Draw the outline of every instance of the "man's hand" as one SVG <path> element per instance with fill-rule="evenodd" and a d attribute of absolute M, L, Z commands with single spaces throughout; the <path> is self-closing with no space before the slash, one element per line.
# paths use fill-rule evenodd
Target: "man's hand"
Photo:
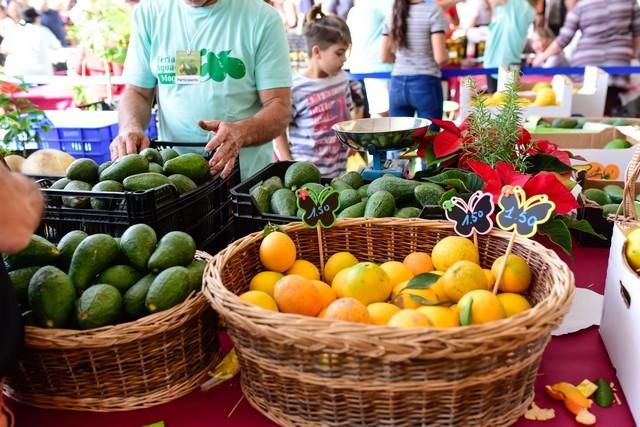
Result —
<path fill-rule="evenodd" d="M 34 181 L 19 174 L 10 172 L 4 166 L 0 165 L 0 252 L 12 253 L 24 249 L 30 241 L 32 234 L 37 228 L 40 223 L 44 207 L 44 200 L 39 187 Z"/>
<path fill-rule="evenodd" d="M 145 148 L 149 147 L 150 143 L 146 135 L 143 131 L 133 131 L 131 132 L 121 132 L 112 142 L 110 145 L 111 160 L 115 160 L 129 154 L 134 154 Z"/>
<path fill-rule="evenodd" d="M 543 54 L 539 54 L 535 56 L 536 57 L 532 60 L 531 65 L 534 67 L 539 67 L 544 63 L 546 59 Z"/>
<path fill-rule="evenodd" d="M 209 141 L 205 147 L 205 152 L 210 152 L 216 149 L 215 153 L 209 162 L 210 166 L 210 174 L 214 175 L 222 171 L 221 177 L 225 178 L 231 174 L 243 143 L 247 138 L 246 134 L 247 128 L 235 123 L 214 120 L 208 121 L 201 120 L 198 124 L 202 129 L 212 132 L 215 132 L 215 136 Z"/>

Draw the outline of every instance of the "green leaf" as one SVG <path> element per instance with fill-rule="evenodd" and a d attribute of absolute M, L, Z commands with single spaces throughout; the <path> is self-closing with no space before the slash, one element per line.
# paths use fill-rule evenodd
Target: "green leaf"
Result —
<path fill-rule="evenodd" d="M 557 216 L 552 219 L 552 220 L 538 226 L 538 233 L 547 236 L 552 242 L 560 247 L 567 255 L 571 256 L 572 244 L 571 234 L 568 227 L 562 219 Z"/>
<path fill-rule="evenodd" d="M 546 154 L 537 154 L 528 157 L 527 160 L 528 164 L 527 173 L 534 174 L 541 171 L 564 173 L 574 172 L 572 167 L 567 165 L 554 156 Z"/>
<path fill-rule="evenodd" d="M 461 306 L 460 317 L 460 324 L 463 326 L 467 326 L 471 325 L 472 319 L 472 312 L 473 298 L 470 297 L 467 301 L 467 302 L 462 308 Z"/>
<path fill-rule="evenodd" d="M 442 304 L 439 302 L 433 302 L 426 299 L 418 295 L 413 294 L 409 294 L 411 298 L 412 299 L 416 302 L 422 305 L 427 306 L 437 306 Z"/>
<path fill-rule="evenodd" d="M 485 187 L 485 183 L 483 179 L 478 175 L 474 173 L 467 173 L 465 183 L 469 193 L 474 193 L 477 191 L 481 190 Z"/>
<path fill-rule="evenodd" d="M 435 176 L 426 179 L 427 181 L 438 184 L 444 186 L 448 186 L 452 187 L 458 191 L 463 191 L 467 192 L 469 191 L 465 184 L 466 178 L 466 173 L 458 170 L 447 170 Z"/>
<path fill-rule="evenodd" d="M 441 206 L 447 201 L 458 194 L 456 190 L 455 189 L 451 189 L 447 191 L 440 197 L 438 203 Z"/>
<path fill-rule="evenodd" d="M 580 231 L 585 233 L 599 238 L 603 240 L 607 240 L 606 236 L 600 234 L 595 231 L 590 223 L 586 220 L 577 220 L 570 218 L 565 217 L 561 217 L 569 229 Z"/>
<path fill-rule="evenodd" d="M 431 273 L 423 273 L 416 276 L 410 280 L 408 284 L 404 289 L 426 289 L 430 288 L 434 284 L 435 284 L 440 277 L 439 275 Z"/>
<path fill-rule="evenodd" d="M 279 225 L 275 224 L 269 222 L 264 228 L 263 231 L 263 238 L 266 237 L 273 232 L 283 232 L 284 234 L 284 231 Z"/>

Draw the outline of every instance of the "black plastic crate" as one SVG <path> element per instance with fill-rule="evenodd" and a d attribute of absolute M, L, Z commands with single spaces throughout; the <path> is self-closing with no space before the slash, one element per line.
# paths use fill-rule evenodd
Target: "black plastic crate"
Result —
<path fill-rule="evenodd" d="M 580 220 L 584 219 L 590 223 L 594 230 L 596 232 L 606 237 L 606 241 L 597 237 L 577 230 L 573 230 L 573 235 L 577 244 L 581 246 L 590 247 L 610 247 L 613 230 L 613 223 L 603 216 L 603 211 L 601 207 L 586 206 L 582 205 L 577 212 L 577 219 Z"/>
<path fill-rule="evenodd" d="M 161 236 L 171 231 L 185 231 L 193 237 L 200 249 L 210 244 L 213 238 L 233 221 L 233 211 L 229 191 L 240 182 L 240 172 L 237 164 L 234 172 L 224 180 L 218 175 L 210 178 L 195 190 L 185 194 L 178 194 L 174 188 L 169 185 L 146 191 L 117 193 L 103 192 L 52 190 L 48 189 L 55 179 L 44 179 L 39 182 L 47 199 L 45 212 L 39 233 L 54 242 L 58 240 L 66 233 L 73 230 L 83 230 L 90 234 L 105 233 L 115 237 L 119 236 L 131 225 L 138 223 L 149 224 Z M 84 197 L 95 198 L 104 202 L 107 209 L 79 209 L 66 207 L 61 203 L 63 197 Z M 186 144 L 176 144 L 175 146 L 186 146 Z"/>
<path fill-rule="evenodd" d="M 233 204 L 235 218 L 236 238 L 241 238 L 253 232 L 262 230 L 269 223 L 280 225 L 287 224 L 291 222 L 300 221 L 298 217 L 291 217 L 268 213 L 262 213 L 258 208 L 253 198 L 250 193 L 251 189 L 265 180 L 273 176 L 277 176 L 284 178 L 287 168 L 295 162 L 291 161 L 283 161 L 273 163 L 264 168 L 253 176 L 235 187 L 231 191 L 231 197 Z M 438 206 L 426 206 L 421 213 L 420 218 L 436 220 L 445 219 L 444 210 Z M 330 183 L 330 179 L 321 179 L 322 184 L 326 184 Z"/>

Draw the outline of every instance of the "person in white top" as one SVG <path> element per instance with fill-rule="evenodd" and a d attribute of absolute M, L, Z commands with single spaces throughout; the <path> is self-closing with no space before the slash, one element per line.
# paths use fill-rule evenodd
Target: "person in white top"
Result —
<path fill-rule="evenodd" d="M 0 45 L 0 52 L 7 55 L 5 63 L 4 74 L 11 76 L 40 75 L 52 75 L 54 71 L 52 60 L 53 54 L 62 47 L 60 42 L 50 30 L 39 23 L 39 15 L 34 8 L 28 8 L 22 11 L 20 24 L 7 34 Z"/>

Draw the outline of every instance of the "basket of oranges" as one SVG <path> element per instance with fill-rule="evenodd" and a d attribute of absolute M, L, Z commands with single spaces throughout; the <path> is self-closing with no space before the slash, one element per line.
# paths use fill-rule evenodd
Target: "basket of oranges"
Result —
<path fill-rule="evenodd" d="M 228 331 L 235 345 L 241 367 L 243 392 L 253 406 L 280 425 L 476 425 L 507 426 L 519 419 L 533 399 L 534 385 L 541 358 L 553 329 L 558 326 L 569 307 L 574 288 L 574 276 L 555 253 L 532 241 L 517 238 L 500 283 L 498 297 L 491 291 L 498 259 L 505 253 L 510 235 L 499 230 L 480 237 L 477 244 L 456 235 L 448 222 L 393 218 L 389 219 L 344 219 L 320 233 L 296 223 L 265 236 L 255 233 L 237 241 L 216 256 L 205 273 L 203 292 L 214 308 L 225 318 Z"/>

